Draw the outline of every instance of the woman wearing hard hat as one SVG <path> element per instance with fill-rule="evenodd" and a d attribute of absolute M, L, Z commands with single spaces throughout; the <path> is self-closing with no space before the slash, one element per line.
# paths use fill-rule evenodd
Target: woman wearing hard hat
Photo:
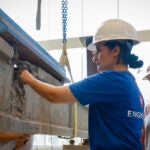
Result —
<path fill-rule="evenodd" d="M 84 105 L 89 104 L 89 134 L 90 150 L 98 150 L 102 149 L 109 150 L 142 150 L 142 145 L 140 141 L 142 125 L 143 125 L 143 118 L 144 102 L 143 97 L 132 74 L 129 72 L 128 67 L 134 68 L 139 68 L 143 66 L 143 61 L 139 60 L 137 56 L 130 53 L 133 46 L 139 43 L 136 30 L 128 23 L 122 20 L 118 19 L 112 19 L 105 22 L 101 25 L 97 31 L 92 43 L 87 48 L 93 53 L 93 60 L 96 64 L 98 73 L 92 76 L 88 77 L 81 81 L 65 86 L 56 87 L 42 82 L 33 77 L 28 71 L 24 70 L 20 70 L 20 80 L 21 82 L 30 86 L 38 93 L 49 101 L 56 103 L 73 103 L 78 102 Z"/>
<path fill-rule="evenodd" d="M 143 79 L 144 80 L 149 80 L 150 82 L 150 67 L 149 65 L 146 71 L 147 71 L 147 72 Z"/>
<path fill-rule="evenodd" d="M 150 104 L 147 104 L 145 108 L 144 119 L 144 124 L 142 138 L 142 142 L 145 150 L 150 150 L 150 128 L 149 130 L 150 122 Z M 147 72 L 143 79 L 144 80 L 149 80 L 150 82 L 150 65 L 147 69 Z"/>

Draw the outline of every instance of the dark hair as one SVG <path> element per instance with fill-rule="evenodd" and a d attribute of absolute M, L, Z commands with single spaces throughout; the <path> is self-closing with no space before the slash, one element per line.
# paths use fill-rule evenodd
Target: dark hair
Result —
<path fill-rule="evenodd" d="M 117 44 L 120 48 L 120 52 L 118 60 L 118 63 L 122 62 L 123 63 L 127 65 L 129 65 L 130 68 L 139 68 L 143 66 L 143 62 L 142 60 L 138 60 L 138 56 L 134 55 L 136 54 L 131 54 L 131 52 L 133 44 L 131 40 L 112 40 L 104 42 L 104 45 L 108 46 L 111 49 L 113 49 Z"/>

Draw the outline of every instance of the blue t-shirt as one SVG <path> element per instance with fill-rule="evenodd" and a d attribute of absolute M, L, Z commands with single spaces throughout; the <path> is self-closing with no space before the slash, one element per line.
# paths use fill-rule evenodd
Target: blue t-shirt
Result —
<path fill-rule="evenodd" d="M 138 87 L 132 74 L 126 71 L 105 71 L 101 73 L 98 73 L 81 81 L 71 84 L 69 87 L 71 91 L 78 101 L 83 105 L 89 104 L 89 136 L 90 146 L 91 150 L 141 150 L 142 146 L 140 141 L 142 125 L 143 125 L 143 120 L 144 104 L 143 97 Z"/>

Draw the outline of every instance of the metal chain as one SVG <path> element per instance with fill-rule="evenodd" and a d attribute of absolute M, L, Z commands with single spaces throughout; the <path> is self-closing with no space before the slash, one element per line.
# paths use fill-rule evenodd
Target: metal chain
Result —
<path fill-rule="evenodd" d="M 66 31 L 67 33 L 67 16 L 68 12 L 67 14 L 68 8 L 68 0 L 62 0 L 62 24 L 63 38 L 63 44 L 67 42 L 66 35 L 67 37 Z"/>

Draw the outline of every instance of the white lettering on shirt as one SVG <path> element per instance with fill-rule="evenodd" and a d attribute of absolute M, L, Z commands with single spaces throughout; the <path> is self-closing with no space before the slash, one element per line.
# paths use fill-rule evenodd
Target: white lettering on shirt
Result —
<path fill-rule="evenodd" d="M 138 118 L 141 119 L 139 118 L 143 119 L 144 118 L 144 114 L 140 112 L 131 110 L 128 110 L 127 112 L 127 116 L 131 118 L 131 117 L 134 118 Z"/>

